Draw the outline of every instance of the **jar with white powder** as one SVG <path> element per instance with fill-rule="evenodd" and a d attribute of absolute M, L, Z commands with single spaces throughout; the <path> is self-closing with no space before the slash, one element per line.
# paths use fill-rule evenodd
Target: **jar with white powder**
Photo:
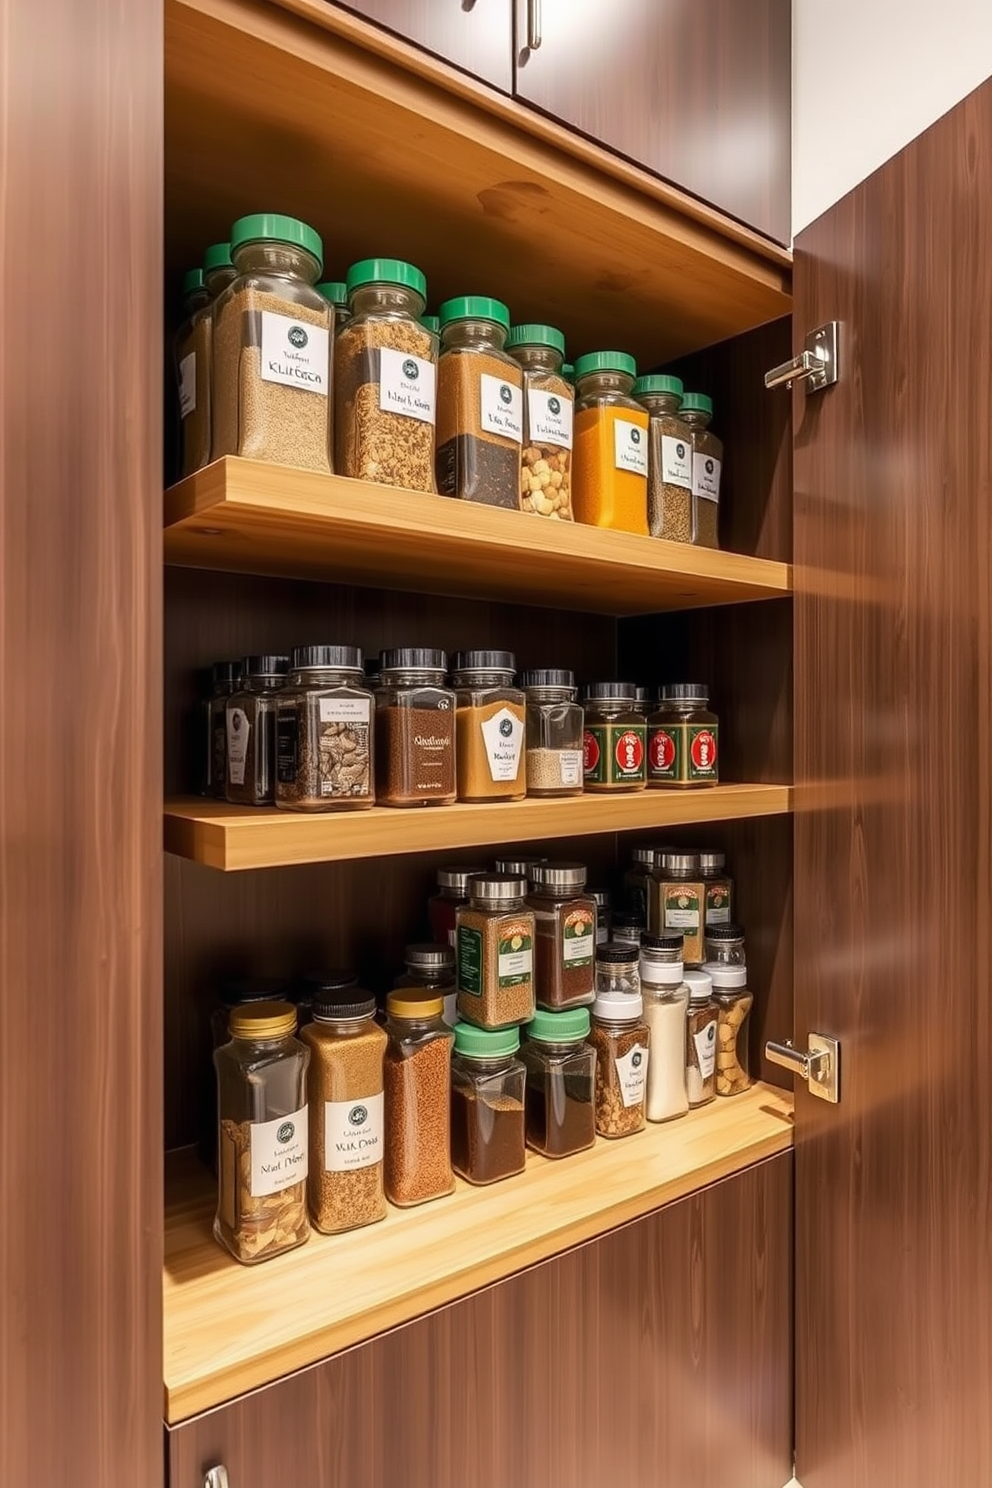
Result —
<path fill-rule="evenodd" d="M 645 1022 L 651 1034 L 651 1059 L 648 1072 L 646 1106 L 647 1119 L 657 1123 L 684 1115 L 689 1109 L 687 1089 L 686 1033 L 689 990 L 683 978 L 682 935 L 641 936 L 640 973 Z"/>

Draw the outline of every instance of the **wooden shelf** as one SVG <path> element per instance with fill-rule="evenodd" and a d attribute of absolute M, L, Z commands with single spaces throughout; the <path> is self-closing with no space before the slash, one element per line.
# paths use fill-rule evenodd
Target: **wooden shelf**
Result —
<path fill-rule="evenodd" d="M 167 491 L 165 501 L 165 561 L 187 566 L 396 588 L 471 598 L 482 597 L 617 616 L 779 598 L 791 593 L 791 568 L 788 564 L 573 524 L 552 523 L 520 513 L 260 462 L 226 457 Z"/>
<path fill-rule="evenodd" d="M 718 1101 L 685 1118 L 615 1142 L 600 1140 L 591 1151 L 557 1163 L 530 1154 L 524 1175 L 480 1190 L 460 1182 L 454 1196 L 413 1210 L 391 1210 L 383 1223 L 338 1237 L 312 1236 L 302 1249 L 252 1268 L 241 1267 L 212 1241 L 213 1183 L 186 1153 L 175 1166 L 167 1195 L 164 1288 L 165 1416 L 170 1425 L 370 1338 L 668 1204 L 792 1146 L 792 1096 L 760 1084 L 740 1097 Z"/>

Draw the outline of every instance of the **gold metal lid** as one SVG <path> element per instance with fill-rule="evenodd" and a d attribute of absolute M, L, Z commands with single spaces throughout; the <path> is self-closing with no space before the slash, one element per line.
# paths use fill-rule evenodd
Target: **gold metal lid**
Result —
<path fill-rule="evenodd" d="M 297 1026 L 297 1010 L 292 1004 L 281 1001 L 261 1001 L 233 1008 L 228 1018 L 228 1030 L 232 1037 L 246 1038 L 271 1039 L 293 1034 Z"/>
<path fill-rule="evenodd" d="M 443 997 L 428 989 L 404 988 L 388 993 L 386 1006 L 387 1014 L 398 1018 L 425 1019 L 442 1015 L 444 1006 Z"/>

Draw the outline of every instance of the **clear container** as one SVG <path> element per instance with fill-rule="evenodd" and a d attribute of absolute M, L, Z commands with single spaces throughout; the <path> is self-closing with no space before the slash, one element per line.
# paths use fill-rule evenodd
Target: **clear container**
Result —
<path fill-rule="evenodd" d="M 181 458 L 179 468 L 181 476 L 188 476 L 208 463 L 210 458 L 210 441 L 211 295 L 206 285 L 202 268 L 187 271 L 183 280 L 183 306 L 185 319 L 175 335 L 174 356 L 180 419 Z"/>
<path fill-rule="evenodd" d="M 385 806 L 408 807 L 453 803 L 456 799 L 455 692 L 445 686 L 447 659 L 443 651 L 421 648 L 402 648 L 383 652 L 375 694 L 376 718 L 376 799 Z"/>
<path fill-rule="evenodd" d="M 370 807 L 375 801 L 372 766 L 373 726 L 373 696 L 365 685 L 361 651 L 357 647 L 320 645 L 294 648 L 285 688 L 278 699 L 276 718 L 276 805 L 283 809 L 313 812 Z"/>
<path fill-rule="evenodd" d="M 709 694 L 706 684 L 680 683 L 661 687 L 658 710 L 649 716 L 647 732 L 647 781 L 652 788 L 690 788 L 717 784 L 719 780 L 719 717 L 708 708 Z"/>
<path fill-rule="evenodd" d="M 485 871 L 481 866 L 453 865 L 437 869 L 438 893 L 428 900 L 428 914 L 432 934 L 436 943 L 454 948 L 456 943 L 456 915 L 458 907 L 468 903 L 468 879 Z"/>
<path fill-rule="evenodd" d="M 649 414 L 648 526 L 651 535 L 672 541 L 691 544 L 696 542 L 695 505 L 693 495 L 693 438 L 691 428 L 680 416 L 683 394 L 683 383 L 676 376 L 652 375 L 639 378 L 633 388 L 634 396 Z"/>
<path fill-rule="evenodd" d="M 645 934 L 641 940 L 640 975 L 645 1021 L 651 1034 L 651 1055 L 648 1074 L 646 1114 L 649 1121 L 662 1122 L 684 1115 L 689 1109 L 686 1076 L 686 1030 L 689 989 L 683 977 L 682 935 L 655 937 Z"/>
<path fill-rule="evenodd" d="M 511 651 L 481 650 L 455 653 L 451 671 L 457 696 L 456 727 L 457 788 L 459 801 L 480 802 L 523 799 L 526 793 L 525 749 L 526 745 L 525 694 L 514 685 L 515 657 Z"/>
<path fill-rule="evenodd" d="M 407 946 L 405 952 L 405 972 L 393 983 L 396 989 L 419 989 L 441 999 L 443 1021 L 450 1027 L 454 1026 L 457 1016 L 457 991 L 454 944 L 453 940 L 451 944 L 424 943 Z"/>
<path fill-rule="evenodd" d="M 222 291 L 214 306 L 213 337 L 212 459 L 232 454 L 330 473 L 332 466 L 331 370 L 333 365 L 334 310 L 314 287 L 322 266 L 322 241 L 316 232 L 298 219 L 264 212 L 239 219 L 231 230 L 231 254 L 239 276 Z"/>
<path fill-rule="evenodd" d="M 211 696 L 207 704 L 208 732 L 208 755 L 207 776 L 209 793 L 218 799 L 226 799 L 227 759 L 227 733 L 226 712 L 229 699 L 239 690 L 241 683 L 242 661 L 214 662 L 211 669 Z"/>
<path fill-rule="evenodd" d="M 534 978 L 535 918 L 525 901 L 527 880 L 511 875 L 486 873 L 469 879 L 470 904 L 457 908 L 457 957 L 458 1015 L 485 1029 L 497 1029 L 530 1021 L 535 1011 Z"/>
<path fill-rule="evenodd" d="M 753 997 L 749 991 L 744 946 L 744 933 L 741 927 L 728 922 L 708 928 L 706 937 L 707 961 L 703 969 L 711 978 L 713 986 L 712 995 L 718 1014 L 716 1092 L 718 1096 L 735 1096 L 750 1087 L 749 1026 Z"/>
<path fill-rule="evenodd" d="M 220 990 L 220 1002 L 210 1011 L 209 1024 L 211 1061 L 213 1052 L 230 1040 L 229 1017 L 234 1009 L 251 1003 L 291 1001 L 284 978 L 241 977 L 226 980 Z M 198 1146 L 201 1159 L 213 1172 L 217 1172 L 217 1105 L 214 1084 L 208 1069 L 206 1078 L 199 1084 L 199 1129 Z"/>
<path fill-rule="evenodd" d="M 686 1079 L 689 1107 L 694 1109 L 709 1103 L 715 1098 L 716 1088 L 715 1074 L 718 1026 L 718 1008 L 712 997 L 712 979 L 706 971 L 698 969 L 686 969 L 683 977 L 689 988 L 689 999 L 686 1018 Z"/>
<path fill-rule="evenodd" d="M 525 1169 L 525 1067 L 516 1056 L 520 1041 L 517 1027 L 492 1032 L 460 1022 L 454 1031 L 454 1052 L 452 1056 L 451 1156 L 454 1170 L 473 1185 L 484 1185 L 513 1176 Z"/>
<path fill-rule="evenodd" d="M 612 896 L 608 890 L 600 888 L 589 888 L 586 895 L 594 901 L 596 908 L 596 942 L 598 946 L 608 941 L 611 937 L 612 907 Z"/>
<path fill-rule="evenodd" d="M 604 988 L 598 994 L 592 1009 L 590 1043 L 596 1051 L 596 1129 L 599 1135 L 609 1138 L 622 1137 L 644 1129 L 647 1079 L 649 1071 L 650 1033 L 644 1020 L 642 999 L 639 992 L 609 991 Z"/>
<path fill-rule="evenodd" d="M 625 871 L 623 882 L 624 892 L 630 909 L 636 914 L 644 917 L 646 924 L 647 904 L 647 883 L 657 856 L 657 848 L 650 846 L 642 846 L 633 848 L 631 867 Z"/>
<path fill-rule="evenodd" d="M 595 1141 L 595 1086 L 596 1052 L 587 1041 L 590 1030 L 590 1015 L 586 1008 L 560 1012 L 539 1011 L 528 1025 L 520 1057 L 526 1069 L 526 1141 L 528 1146 L 549 1158 L 561 1158 L 592 1147 Z"/>
<path fill-rule="evenodd" d="M 521 510 L 556 520 L 572 521 L 571 489 L 574 395 L 572 386 L 562 375 L 565 341 L 561 332 L 551 326 L 530 324 L 512 327 L 505 346 L 524 371 L 524 426 L 521 468 Z"/>
<path fill-rule="evenodd" d="M 315 286 L 317 293 L 332 305 L 334 311 L 335 331 L 335 363 L 336 365 L 339 348 L 339 333 L 352 317 L 348 301 L 347 285 L 340 281 L 324 281 Z"/>
<path fill-rule="evenodd" d="M 243 663 L 240 689 L 229 698 L 226 705 L 226 799 L 233 803 L 251 805 L 272 804 L 275 797 L 275 723 L 277 699 L 283 687 L 289 666 L 289 657 L 275 655 L 247 656 Z"/>
<path fill-rule="evenodd" d="M 705 908 L 705 924 L 707 932 L 711 926 L 724 925 L 731 923 L 733 906 L 733 880 L 725 869 L 726 858 L 723 852 L 711 850 L 700 850 L 699 855 L 700 874 L 705 884 L 706 901 Z"/>
<path fill-rule="evenodd" d="M 649 416 L 631 394 L 636 376 L 635 358 L 621 352 L 599 352 L 580 357 L 575 364 L 576 393 L 573 509 L 578 522 L 648 535 L 647 512 L 648 446 Z"/>
<path fill-rule="evenodd" d="M 705 887 L 700 875 L 698 854 L 684 851 L 667 851 L 660 854 L 648 885 L 648 930 L 651 935 L 660 936 L 679 932 L 683 937 L 683 959 L 687 966 L 700 966 L 705 959 L 704 933 Z"/>
<path fill-rule="evenodd" d="M 578 702 L 574 675 L 571 671 L 546 669 L 522 672 L 517 679 L 526 696 L 526 770 L 528 795 L 545 797 L 579 795 L 583 794 L 583 742 L 584 710 Z"/>
<path fill-rule="evenodd" d="M 229 1019 L 230 1040 L 214 1051 L 218 1098 L 218 1205 L 213 1229 L 215 1237 L 238 1260 L 249 1265 L 301 1246 L 309 1237 L 306 1200 L 308 1168 L 307 1074 L 310 1053 L 295 1037 L 296 1009 L 283 1001 L 257 1002 L 231 1012 Z"/>
<path fill-rule="evenodd" d="M 589 684 L 584 691 L 584 790 L 591 792 L 626 792 L 642 790 L 646 784 L 646 725 L 636 706 L 636 687 L 632 684 L 606 682 Z"/>
<path fill-rule="evenodd" d="M 455 1185 L 450 1155 L 452 1029 L 443 1021 L 443 998 L 430 990 L 412 987 L 392 992 L 386 1000 L 388 1040 L 384 1065 L 385 1107 L 385 1193 L 390 1202 L 401 1207 L 413 1206 L 452 1193 Z"/>
<path fill-rule="evenodd" d="M 523 429 L 523 370 L 504 348 L 510 325 L 509 311 L 502 302 L 487 297 L 471 296 L 449 300 L 440 307 L 441 349 L 438 370 L 436 480 L 440 494 L 516 510 L 520 510 L 521 456 Z"/>
<path fill-rule="evenodd" d="M 724 450 L 722 441 L 709 430 L 713 409 L 712 400 L 704 394 L 686 393 L 682 399 L 681 418 L 691 431 L 693 446 L 693 492 L 695 512 L 695 540 L 698 544 L 712 548 L 719 548 L 719 505 L 721 476 Z"/>
<path fill-rule="evenodd" d="M 614 943 L 627 945 L 639 949 L 641 935 L 647 927 L 647 921 L 645 916 L 636 911 L 624 909 L 613 909 L 611 919 L 611 938 Z"/>
<path fill-rule="evenodd" d="M 639 944 L 627 944 L 614 939 L 596 948 L 595 985 L 596 996 L 608 996 L 621 995 L 640 996 L 639 967 Z"/>
<path fill-rule="evenodd" d="M 536 936 L 535 992 L 538 1008 L 555 1011 L 591 1004 L 595 995 L 596 957 L 596 909 L 594 901 L 583 893 L 587 872 L 583 864 L 564 862 L 548 862 L 535 865 L 527 904 L 534 911 Z"/>

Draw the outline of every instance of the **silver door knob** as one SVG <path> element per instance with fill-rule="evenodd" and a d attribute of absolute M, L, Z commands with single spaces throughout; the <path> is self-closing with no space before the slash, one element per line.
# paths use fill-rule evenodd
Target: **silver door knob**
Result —
<path fill-rule="evenodd" d="M 805 1081 L 810 1093 L 831 1103 L 839 1103 L 840 1046 L 838 1039 L 813 1033 L 808 1036 L 808 1052 L 797 1050 L 790 1041 L 766 1043 L 765 1054 L 769 1061 L 790 1070 L 794 1074 Z"/>

